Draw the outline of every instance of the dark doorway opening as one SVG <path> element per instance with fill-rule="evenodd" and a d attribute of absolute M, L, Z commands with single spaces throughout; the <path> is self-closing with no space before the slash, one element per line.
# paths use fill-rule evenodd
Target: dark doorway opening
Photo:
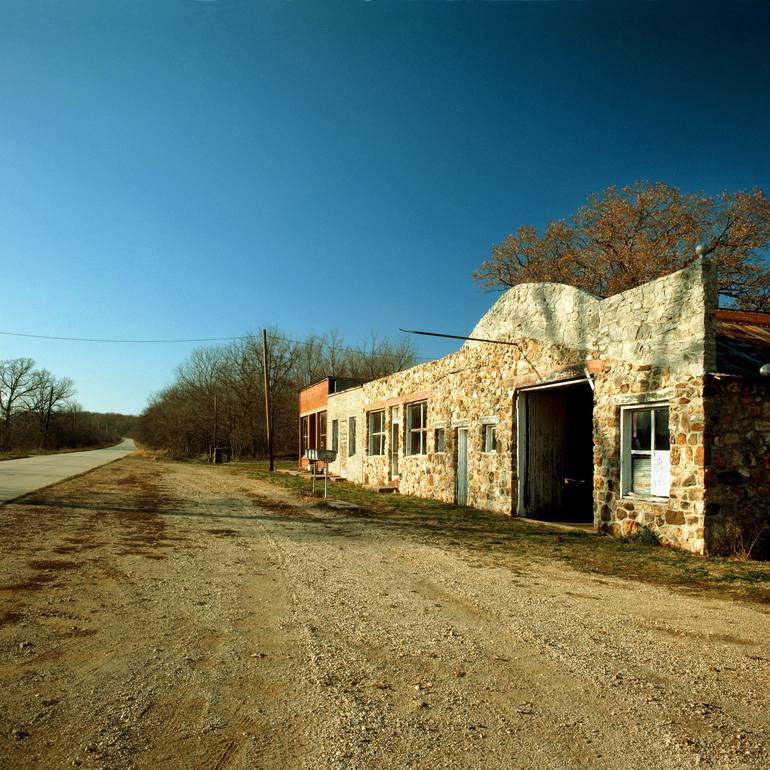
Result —
<path fill-rule="evenodd" d="M 593 391 L 585 380 L 578 383 L 528 391 L 521 394 L 524 399 L 524 436 L 519 448 L 524 450 L 523 488 L 521 497 L 525 516 L 546 521 L 593 523 Z"/>

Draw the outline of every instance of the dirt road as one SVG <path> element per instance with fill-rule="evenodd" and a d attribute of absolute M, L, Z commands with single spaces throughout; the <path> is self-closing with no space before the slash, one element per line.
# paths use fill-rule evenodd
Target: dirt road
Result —
<path fill-rule="evenodd" d="M 3 559 L 0 575 L 0 768 L 608 768 L 765 768 L 770 766 L 768 606 L 689 596 L 664 588 L 593 576 L 544 560 L 503 569 L 455 547 L 407 535 L 399 528 L 312 508 L 267 485 L 214 468 L 157 462 L 131 457 L 0 508 Z"/>

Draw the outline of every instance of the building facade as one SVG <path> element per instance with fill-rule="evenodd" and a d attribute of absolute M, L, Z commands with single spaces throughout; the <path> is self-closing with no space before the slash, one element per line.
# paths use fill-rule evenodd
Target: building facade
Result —
<path fill-rule="evenodd" d="M 361 483 L 362 477 L 362 458 L 364 453 L 363 440 L 364 435 L 363 418 L 363 401 L 362 386 L 357 386 L 328 396 L 327 416 L 329 429 L 327 448 L 337 451 L 336 459 L 329 463 L 329 472 L 344 478 Z"/>
<path fill-rule="evenodd" d="M 305 456 L 308 449 L 327 449 L 329 442 L 329 424 L 327 410 L 329 396 L 359 384 L 356 380 L 344 378 L 327 377 L 300 390 L 299 399 L 298 450 L 299 464 L 301 468 L 308 468 L 308 462 Z M 324 463 L 319 463 L 317 467 L 322 468 Z"/>
<path fill-rule="evenodd" d="M 715 267 L 709 260 L 698 260 L 683 270 L 603 300 L 563 284 L 523 284 L 508 290 L 482 318 L 469 337 L 458 353 L 367 383 L 360 388 L 361 460 L 350 468 L 348 479 L 372 486 L 397 486 L 400 492 L 536 519 L 581 522 L 615 535 L 628 535 L 643 526 L 654 530 L 663 541 L 695 553 L 715 552 L 730 530 L 756 531 L 767 522 L 770 493 L 770 408 L 767 401 L 767 379 L 758 374 L 761 363 L 770 363 L 770 316 L 719 311 Z"/>

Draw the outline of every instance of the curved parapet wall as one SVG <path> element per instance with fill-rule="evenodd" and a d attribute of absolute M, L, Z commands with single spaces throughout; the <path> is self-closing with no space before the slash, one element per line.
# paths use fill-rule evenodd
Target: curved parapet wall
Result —
<path fill-rule="evenodd" d="M 574 348 L 594 349 L 599 322 L 599 308 L 602 301 L 591 294 L 569 285 L 554 283 L 530 283 L 518 285 L 506 291 L 479 321 L 470 336 L 491 339 L 504 339 L 511 340 L 530 338 Z M 467 342 L 468 347 L 479 343 Z"/>
<path fill-rule="evenodd" d="M 710 261 L 698 260 L 686 268 L 603 300 L 569 285 L 550 283 L 521 284 L 506 291 L 480 320 L 469 336 L 512 341 L 531 339 L 579 350 L 594 351 L 602 358 L 630 361 L 637 365 L 653 365 L 671 367 L 696 375 L 713 369 L 715 354 L 714 330 L 710 327 L 716 306 L 716 281 L 714 265 Z M 472 347 L 480 344 L 468 341 L 464 345 Z"/>

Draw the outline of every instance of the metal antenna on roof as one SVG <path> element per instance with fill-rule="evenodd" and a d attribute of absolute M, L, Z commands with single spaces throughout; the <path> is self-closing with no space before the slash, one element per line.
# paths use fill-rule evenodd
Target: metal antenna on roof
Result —
<path fill-rule="evenodd" d="M 532 368 L 539 379 L 543 380 L 537 369 L 527 356 L 522 347 L 516 341 L 495 340 L 491 339 L 432 332 L 399 328 L 399 331 L 412 334 L 437 337 L 494 344 L 513 346 L 517 348 L 523 357 Z"/>

